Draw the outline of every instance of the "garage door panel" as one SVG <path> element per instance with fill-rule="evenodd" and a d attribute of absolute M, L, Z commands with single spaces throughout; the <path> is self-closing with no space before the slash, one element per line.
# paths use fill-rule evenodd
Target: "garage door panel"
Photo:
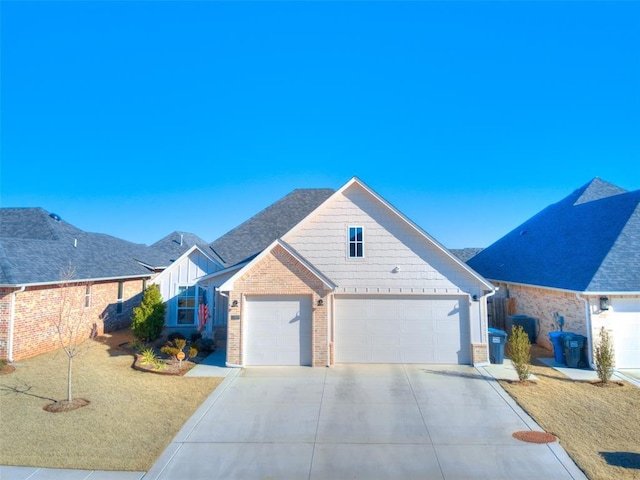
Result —
<path fill-rule="evenodd" d="M 636 298 L 619 299 L 612 300 L 612 320 L 615 360 L 616 368 L 640 368 L 640 299 Z"/>
<path fill-rule="evenodd" d="M 359 297 L 336 297 L 335 337 L 335 358 L 337 363 L 416 363 L 469 364 L 471 359 L 468 315 L 461 311 L 460 306 L 465 299 L 444 297 L 375 296 L 363 296 Z"/>
<path fill-rule="evenodd" d="M 245 327 L 245 365 L 311 365 L 311 356 L 312 329 L 311 322 L 311 298 L 304 296 L 274 296 L 272 297 L 248 297 L 246 304 Z"/>

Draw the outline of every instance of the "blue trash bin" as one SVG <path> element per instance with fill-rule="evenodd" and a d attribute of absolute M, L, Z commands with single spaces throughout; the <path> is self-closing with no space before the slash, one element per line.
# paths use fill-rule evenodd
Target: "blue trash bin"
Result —
<path fill-rule="evenodd" d="M 554 358 L 555 362 L 561 364 L 566 364 L 564 345 L 562 339 L 566 332 L 558 331 L 549 332 L 549 337 L 551 342 L 553 346 Z"/>
<path fill-rule="evenodd" d="M 490 362 L 496 364 L 503 364 L 504 358 L 504 350 L 507 337 L 507 333 L 501 330 L 493 328 L 488 328 L 489 336 L 489 350 Z"/>

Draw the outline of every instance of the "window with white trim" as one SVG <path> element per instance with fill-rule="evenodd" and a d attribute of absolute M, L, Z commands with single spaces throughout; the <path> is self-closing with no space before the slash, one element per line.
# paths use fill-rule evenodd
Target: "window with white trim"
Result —
<path fill-rule="evenodd" d="M 85 287 L 85 308 L 89 308 L 91 305 L 91 285 L 87 284 Z"/>
<path fill-rule="evenodd" d="M 363 227 L 359 226 L 349 226 L 348 229 L 348 235 L 349 258 L 360 258 L 364 257 Z"/>
<path fill-rule="evenodd" d="M 118 281 L 118 291 L 116 305 L 116 313 L 118 314 L 122 314 L 123 312 L 123 308 L 124 294 L 123 296 L 124 288 L 124 282 L 120 281 L 119 283 Z"/>
<path fill-rule="evenodd" d="M 177 290 L 177 325 L 194 325 L 196 321 L 195 308 L 196 310 L 196 291 L 197 287 L 195 286 L 178 285 Z"/>

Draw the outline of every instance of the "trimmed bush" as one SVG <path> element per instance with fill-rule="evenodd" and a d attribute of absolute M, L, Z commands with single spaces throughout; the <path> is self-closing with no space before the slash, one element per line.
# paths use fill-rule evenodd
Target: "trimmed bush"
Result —
<path fill-rule="evenodd" d="M 604 327 L 602 327 L 599 334 L 599 342 L 595 349 L 594 361 L 596 365 L 596 373 L 603 384 L 607 384 L 610 380 L 613 373 L 614 356 L 613 347 L 609 333 Z"/>
<path fill-rule="evenodd" d="M 164 326 L 166 306 L 163 302 L 158 285 L 153 284 L 145 290 L 142 301 L 139 306 L 133 308 L 132 324 L 131 328 L 133 333 L 139 340 L 146 341 L 154 341 L 161 335 Z"/>
<path fill-rule="evenodd" d="M 511 335 L 507 343 L 507 354 L 513 365 L 521 382 L 526 381 L 530 375 L 530 350 L 531 346 L 529 340 L 528 334 L 524 330 L 522 326 L 517 326 L 513 325 Z"/>

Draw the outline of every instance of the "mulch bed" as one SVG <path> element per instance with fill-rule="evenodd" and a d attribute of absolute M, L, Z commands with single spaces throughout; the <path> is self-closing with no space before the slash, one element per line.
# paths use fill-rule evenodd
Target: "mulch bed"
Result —
<path fill-rule="evenodd" d="M 533 431 L 517 431 L 512 434 L 513 437 L 521 441 L 531 443 L 542 444 L 551 443 L 557 441 L 557 438 L 553 434 L 545 432 Z"/>
<path fill-rule="evenodd" d="M 591 385 L 602 388 L 611 388 L 624 387 L 626 383 L 622 382 L 616 381 L 611 381 L 611 380 L 605 384 L 600 380 L 595 380 L 588 383 L 592 384 Z"/>
<path fill-rule="evenodd" d="M 182 376 L 194 367 L 195 367 L 196 363 L 189 361 L 184 361 L 180 362 L 172 360 L 165 360 L 165 367 L 161 369 L 157 369 L 154 365 L 142 364 L 142 356 L 136 353 L 133 353 L 135 359 L 132 368 L 139 371 L 163 375 L 173 375 Z"/>
<path fill-rule="evenodd" d="M 9 364 L 5 364 L 0 370 L 0 375 L 5 375 L 13 373 L 15 371 L 15 367 L 13 365 Z"/>
<path fill-rule="evenodd" d="M 56 402 L 46 405 L 43 409 L 48 412 L 54 413 L 58 413 L 67 412 L 89 405 L 90 402 L 88 400 L 80 398 L 76 398 L 70 402 L 66 400 Z"/>

